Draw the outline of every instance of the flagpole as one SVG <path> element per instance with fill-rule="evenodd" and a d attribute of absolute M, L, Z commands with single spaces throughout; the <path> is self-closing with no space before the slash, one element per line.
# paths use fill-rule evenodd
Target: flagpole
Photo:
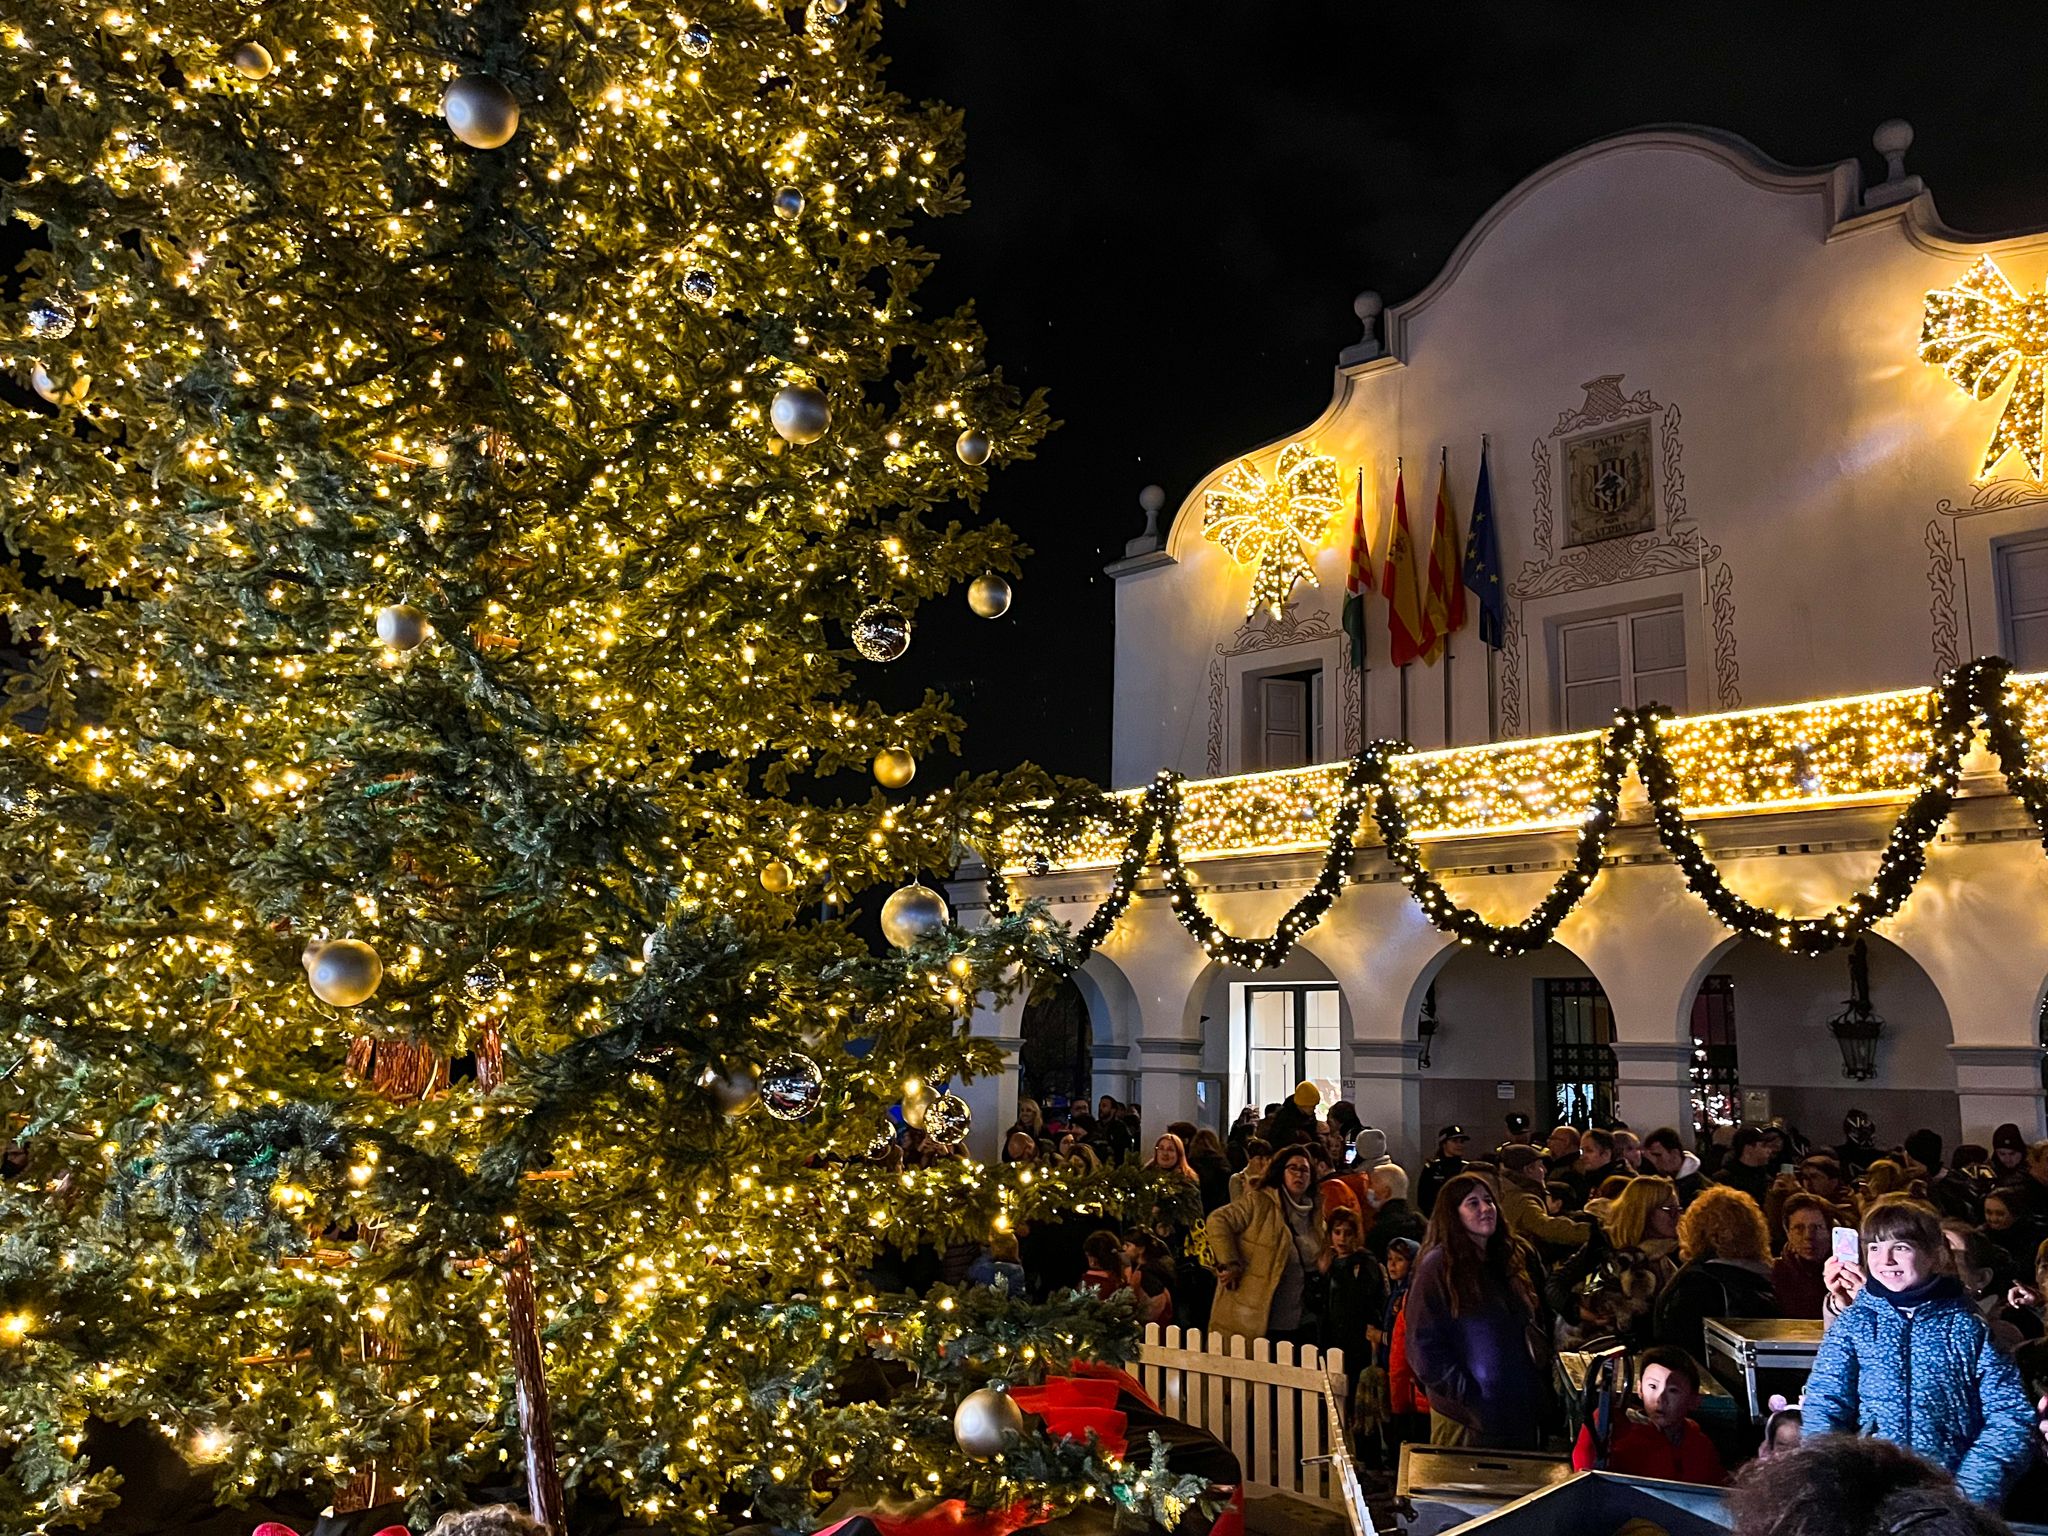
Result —
<path fill-rule="evenodd" d="M 1370 738 L 1368 729 L 1369 711 L 1369 623 L 1365 616 L 1369 609 L 1362 609 L 1360 624 L 1361 640 L 1358 649 L 1359 696 L 1358 743 L 1362 751 Z M 1358 532 L 1363 533 L 1363 493 L 1364 469 L 1361 463 L 1357 470 L 1357 506 L 1359 510 Z M 1371 564 L 1372 554 L 1368 540 L 1363 556 L 1369 572 Z"/>
<path fill-rule="evenodd" d="M 1443 641 L 1444 648 L 1442 685 L 1443 691 L 1443 747 L 1455 745 L 1453 718 L 1454 699 L 1452 669 L 1452 636 L 1447 626 Z M 1440 449 L 1440 473 L 1439 500 L 1445 495 L 1444 487 L 1448 477 L 1448 446 L 1443 444 Z M 1462 571 L 1452 572 L 1452 580 L 1462 582 Z"/>
<path fill-rule="evenodd" d="M 1488 643 L 1483 646 L 1486 653 L 1487 669 L 1488 741 L 1497 741 L 1499 737 L 1499 715 L 1497 673 L 1497 651 L 1494 645 Z M 1488 434 L 1482 432 L 1482 472 L 1485 466 L 1489 439 Z"/>

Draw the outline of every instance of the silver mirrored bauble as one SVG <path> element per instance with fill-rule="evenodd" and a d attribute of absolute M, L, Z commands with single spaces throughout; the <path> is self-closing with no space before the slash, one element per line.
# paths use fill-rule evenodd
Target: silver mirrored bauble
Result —
<path fill-rule="evenodd" d="M 1041 852 L 1034 855 L 1031 861 L 1030 868 L 1033 875 L 1041 878 L 1051 873 L 1052 861 L 1046 853 Z"/>
<path fill-rule="evenodd" d="M 864 610 L 855 620 L 850 630 L 851 640 L 859 654 L 870 661 L 884 663 L 899 659 L 908 649 L 911 638 L 911 622 L 901 609 L 890 603 L 877 603 Z"/>
<path fill-rule="evenodd" d="M 684 28 L 680 38 L 683 50 L 688 56 L 702 58 L 710 53 L 713 43 L 713 33 L 707 25 L 700 21 L 693 21 Z"/>
<path fill-rule="evenodd" d="M 971 1128 L 971 1110 L 965 1100 L 954 1094 L 948 1093 L 941 1096 L 931 1104 L 925 1115 L 924 1128 L 928 1136 L 943 1146 L 954 1147 L 964 1142 Z"/>
<path fill-rule="evenodd" d="M 885 1116 L 879 1124 L 875 1135 L 865 1149 L 865 1156 L 872 1160 L 884 1157 L 895 1143 L 897 1128 L 896 1124 Z"/>
<path fill-rule="evenodd" d="M 31 386 L 36 394 L 49 403 L 62 406 L 75 406 L 83 403 L 89 396 L 92 386 L 91 376 L 82 373 L 53 376 L 43 363 L 38 362 L 32 368 L 30 378 Z"/>
<path fill-rule="evenodd" d="M 978 466 L 986 463 L 992 452 L 992 444 L 988 434 L 976 428 L 969 428 L 961 432 L 956 440 L 956 454 L 962 462 L 971 466 Z"/>
<path fill-rule="evenodd" d="M 489 76 L 472 75 L 459 78 L 447 86 L 440 109 L 451 130 L 462 143 L 476 149 L 493 150 L 509 143 L 519 129 L 520 111 L 517 100 L 504 84 Z"/>
<path fill-rule="evenodd" d="M 916 760 L 907 748 L 889 747 L 877 754 L 872 763 L 872 770 L 878 783 L 886 789 L 902 789 L 913 781 L 916 771 Z"/>
<path fill-rule="evenodd" d="M 743 1117 L 759 1107 L 761 1100 L 758 1082 L 752 1068 L 745 1066 L 737 1066 L 722 1072 L 713 1069 L 707 1070 L 702 1081 L 720 1112 L 731 1118 Z"/>
<path fill-rule="evenodd" d="M 321 943 L 316 951 L 309 947 L 308 980 L 315 995 L 332 1006 L 346 1008 L 358 1006 L 373 996 L 382 980 L 382 962 L 370 944 L 356 939 L 342 939 Z"/>
<path fill-rule="evenodd" d="M 969 606 L 975 614 L 986 619 L 1002 617 L 1011 605 L 1013 595 L 1010 583 L 1002 576 L 991 572 L 975 579 L 970 585 L 968 593 Z"/>
<path fill-rule="evenodd" d="M 466 997 L 470 1003 L 480 1005 L 494 1000 L 505 986 L 506 976 L 502 967 L 492 960 L 486 958 L 465 974 L 462 985 Z"/>
<path fill-rule="evenodd" d="M 956 1442 L 963 1454 L 974 1460 L 989 1460 L 999 1455 L 1014 1441 L 1021 1437 L 1024 1429 L 1024 1414 L 1008 1393 L 993 1387 L 983 1387 L 964 1396 L 956 1407 L 953 1424 Z"/>
<path fill-rule="evenodd" d="M 807 445 L 824 437 L 831 427 L 831 414 L 829 402 L 824 392 L 808 384 L 789 384 L 777 391 L 771 403 L 770 420 L 774 431 L 785 440 L 798 445 Z"/>
<path fill-rule="evenodd" d="M 122 158 L 131 165 L 143 168 L 155 167 L 161 160 L 161 150 L 156 140 L 148 136 L 139 134 L 128 137 L 122 148 Z"/>
<path fill-rule="evenodd" d="M 691 269 L 683 277 L 682 286 L 685 296 L 696 302 L 708 302 L 717 295 L 717 281 L 711 273 L 702 269 Z"/>
<path fill-rule="evenodd" d="M 805 196 L 796 186 L 784 185 L 776 189 L 773 195 L 773 208 L 777 216 L 786 220 L 794 220 L 800 217 L 805 207 Z"/>
<path fill-rule="evenodd" d="M 801 1120 L 814 1113 L 821 1104 L 824 1076 L 817 1063 L 803 1053 L 787 1052 L 772 1058 L 764 1067 L 760 1081 L 762 1105 L 772 1117 L 787 1121 Z"/>
<path fill-rule="evenodd" d="M 880 918 L 883 935 L 893 947 L 907 949 L 944 931 L 950 918 L 945 899 L 936 891 L 920 883 L 914 883 L 895 890 L 884 903 Z"/>
<path fill-rule="evenodd" d="M 262 43 L 251 40 L 240 44 L 232 53 L 232 63 L 237 72 L 250 80 L 258 80 L 268 77 L 274 66 L 274 60 L 268 49 Z"/>
<path fill-rule="evenodd" d="M 62 339 L 72 334 L 76 327 L 76 316 L 71 306 L 62 299 L 52 296 L 46 296 L 33 302 L 27 310 L 27 325 L 30 336 L 43 339 Z"/>
<path fill-rule="evenodd" d="M 426 640 L 429 630 L 428 620 L 423 611 L 409 604 L 392 604 L 379 609 L 375 621 L 375 631 L 380 642 L 391 649 L 402 652 L 414 650 Z"/>

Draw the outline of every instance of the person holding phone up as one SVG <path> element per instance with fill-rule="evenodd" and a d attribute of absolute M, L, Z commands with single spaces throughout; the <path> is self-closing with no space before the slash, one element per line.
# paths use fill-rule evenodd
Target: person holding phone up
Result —
<path fill-rule="evenodd" d="M 1994 1510 L 2031 1460 L 2034 1414 L 2013 1362 L 1995 1347 L 1986 1324 L 1950 1271 L 1949 1250 L 1936 1215 L 1919 1201 L 1897 1196 L 1880 1200 L 1866 1213 L 1860 1235 L 1862 1290 L 1826 1329 L 1802 1403 L 1805 1430 L 1813 1435 L 1875 1433 L 1946 1469 L 1969 1499 Z M 1854 1279 L 1838 1248 L 1830 1268 L 1846 1281 Z"/>

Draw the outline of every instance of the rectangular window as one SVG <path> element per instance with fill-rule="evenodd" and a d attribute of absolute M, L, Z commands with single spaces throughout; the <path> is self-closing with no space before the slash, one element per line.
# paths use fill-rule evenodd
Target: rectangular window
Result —
<path fill-rule="evenodd" d="M 1713 974 L 1704 980 L 1695 998 L 1691 1018 L 1693 1049 L 1691 1069 L 1692 1106 L 1700 1144 L 1705 1144 L 1715 1124 L 1739 1124 L 1743 1117 L 1738 1065 L 1733 977 Z"/>
<path fill-rule="evenodd" d="M 1996 590 L 2003 653 L 2021 671 L 2048 670 L 2048 538 L 2002 544 L 1995 549 Z"/>
<path fill-rule="evenodd" d="M 1570 731 L 1605 728 L 1617 708 L 1662 703 L 1682 711 L 1688 703 L 1685 621 L 1681 607 L 1670 606 L 1557 625 L 1561 728 Z"/>
<path fill-rule="evenodd" d="M 1250 691 L 1246 739 L 1250 761 L 1248 771 L 1308 766 L 1321 760 L 1322 711 L 1321 707 L 1322 669 L 1318 667 L 1295 672 L 1257 676 L 1247 680 Z"/>
<path fill-rule="evenodd" d="M 1538 982 L 1539 1031 L 1545 1077 L 1537 1101 L 1547 1107 L 1553 1123 L 1569 1123 L 1582 1127 L 1605 1123 L 1614 1116 L 1617 1067 L 1612 1045 L 1613 1034 L 1611 1008 L 1596 979 L 1586 978 L 1545 978 Z"/>
<path fill-rule="evenodd" d="M 1259 1107 L 1286 1100 L 1302 1080 L 1316 1083 L 1327 1104 L 1342 1097 L 1338 991 L 1334 985 L 1297 984 L 1293 985 L 1251 985 L 1244 988 L 1244 1101 Z"/>

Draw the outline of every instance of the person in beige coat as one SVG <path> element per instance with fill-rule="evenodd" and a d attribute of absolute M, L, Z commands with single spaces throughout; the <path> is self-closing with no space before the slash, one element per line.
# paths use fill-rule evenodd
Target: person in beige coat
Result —
<path fill-rule="evenodd" d="M 1207 1217 L 1206 1232 L 1219 1283 L 1208 1321 L 1211 1331 L 1283 1342 L 1315 1342 L 1317 1281 L 1331 1259 L 1312 1158 L 1299 1144 L 1277 1153 L 1262 1179 Z"/>
<path fill-rule="evenodd" d="M 1536 1248 L 1540 1254 L 1569 1253 L 1585 1243 L 1593 1230 L 1588 1223 L 1549 1214 L 1544 1203 L 1541 1153 L 1535 1148 L 1512 1143 L 1501 1150 L 1498 1203 L 1501 1216 L 1513 1233 Z"/>

